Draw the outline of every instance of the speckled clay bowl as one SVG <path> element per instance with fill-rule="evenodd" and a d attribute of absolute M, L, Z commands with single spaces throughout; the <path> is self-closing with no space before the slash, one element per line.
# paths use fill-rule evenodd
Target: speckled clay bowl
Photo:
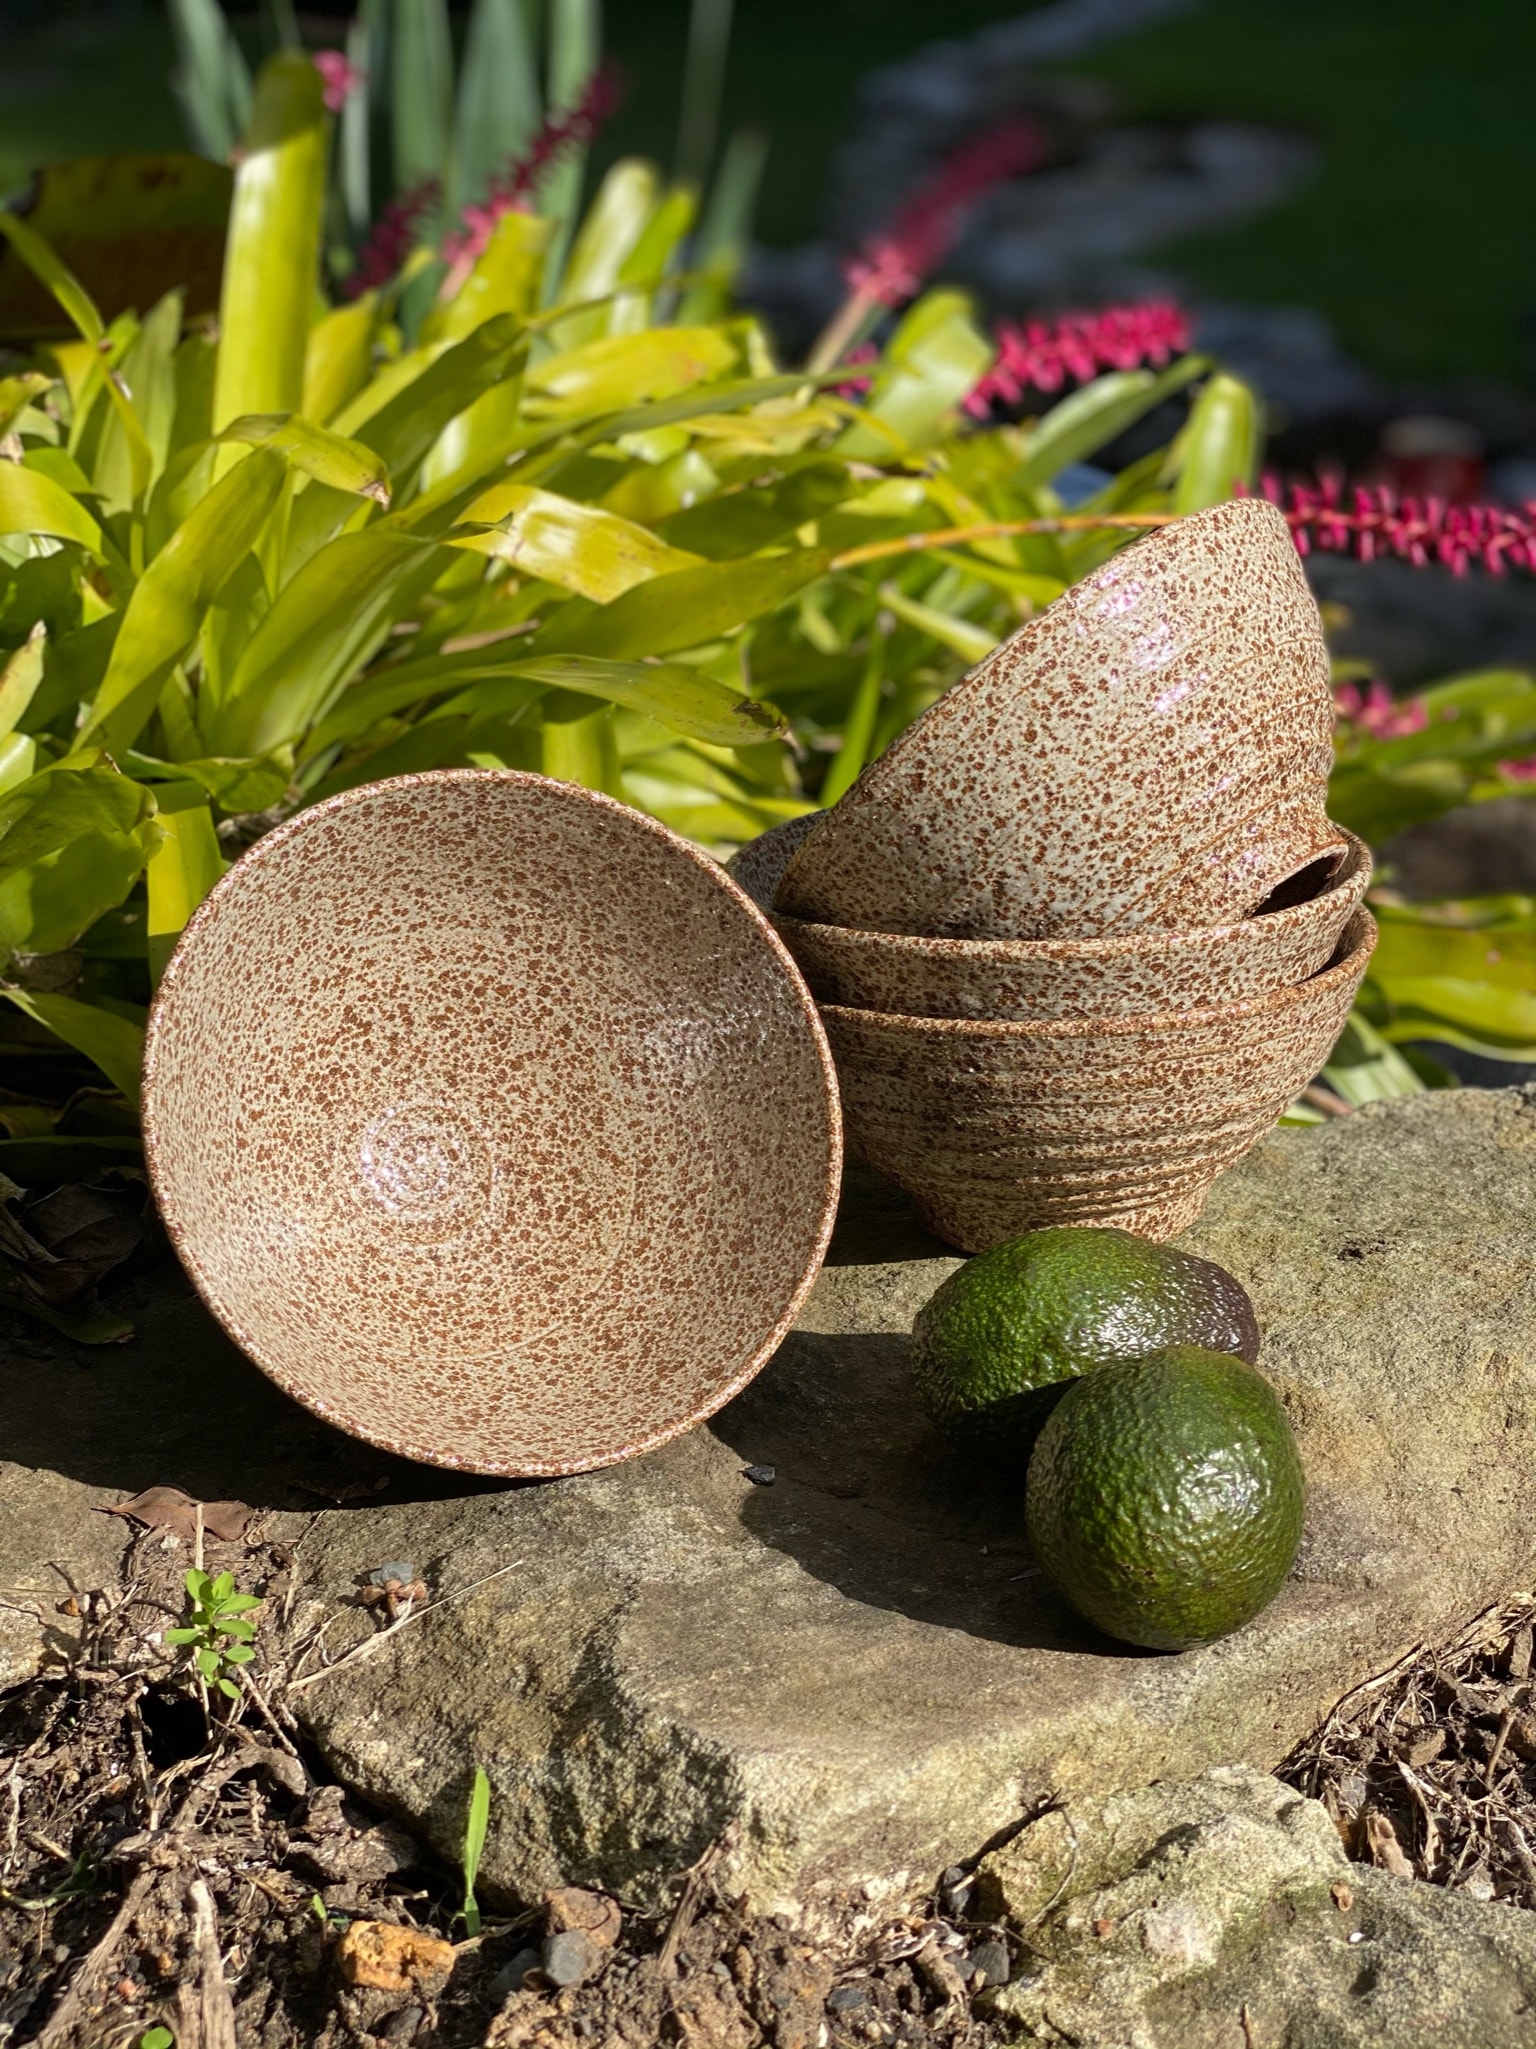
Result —
<path fill-rule="evenodd" d="M 1198 1216 L 1214 1178 L 1252 1148 L 1322 1065 L 1348 1015 L 1375 942 L 1375 921 L 1359 909 L 1327 970 L 1292 988 L 1203 1011 L 1079 1022 L 1007 1023 L 903 1017 L 829 1005 L 822 1010 L 837 1065 L 850 1148 L 909 1192 L 928 1227 L 964 1251 L 976 1252 L 1022 1231 L 1060 1223 L 1116 1224 L 1159 1240 L 1173 1235 Z"/>
<path fill-rule="evenodd" d="M 1337 876 L 1310 900 L 1209 930 L 1176 933 L 1142 932 L 1082 941 L 963 941 L 866 932 L 775 916 L 774 922 L 820 1002 L 913 1016 L 1013 1020 L 1100 1017 L 1207 1008 L 1291 987 L 1326 966 L 1372 875 L 1371 855 L 1364 843 L 1350 835 L 1348 855 Z"/>
<path fill-rule="evenodd" d="M 1190 516 L 1121 551 L 988 657 L 880 755 L 795 852 L 780 883 L 775 908 L 808 921 L 937 937 L 1079 939 L 1137 930 L 1184 930 L 1228 924 L 1252 912 L 1294 872 L 1342 852 L 1324 811 L 1334 717 L 1320 620 L 1282 513 L 1261 500 L 1239 500 Z"/>
<path fill-rule="evenodd" d="M 652 820 L 605 797 L 533 775 L 468 770 L 406 777 L 336 796 L 267 835 L 226 875 L 191 921 L 166 972 L 149 1022 L 143 1110 L 150 1171 L 168 1228 L 205 1301 L 243 1349 L 285 1390 L 338 1427 L 412 1459 L 503 1475 L 556 1475 L 604 1465 L 660 1445 L 716 1410 L 751 1378 L 783 1338 L 822 1261 L 839 1189 L 840 1127 L 833 1068 L 814 1008 L 793 963 L 756 909 L 709 858 Z"/>

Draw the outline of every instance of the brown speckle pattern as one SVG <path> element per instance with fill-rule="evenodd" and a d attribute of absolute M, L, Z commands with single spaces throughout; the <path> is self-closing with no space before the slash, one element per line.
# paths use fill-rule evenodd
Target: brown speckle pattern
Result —
<path fill-rule="evenodd" d="M 909 1191 L 929 1228 L 964 1251 L 976 1252 L 1024 1230 L 1064 1223 L 1117 1224 L 1152 1238 L 1171 1237 L 1198 1216 L 1215 1177 L 1247 1152 L 1321 1066 L 1346 1020 L 1376 939 L 1375 922 L 1364 909 L 1356 911 L 1330 967 L 1294 987 L 1210 1009 L 1080 1021 L 1014 1022 L 914 1018 L 828 1005 L 822 1011 L 838 1066 L 849 1148 Z"/>
<path fill-rule="evenodd" d="M 1373 871 L 1368 847 L 1348 835 L 1348 850 L 1342 869 L 1308 901 L 1207 930 L 1133 933 L 1095 940 L 972 941 L 869 932 L 777 916 L 774 921 L 819 1001 L 916 1016 L 1015 1020 L 1107 1017 L 1204 1008 L 1289 987 L 1323 969 L 1364 895 Z"/>
<path fill-rule="evenodd" d="M 823 1031 L 794 963 L 755 907 L 709 858 L 641 813 L 577 787 L 515 772 L 463 770 L 411 776 L 349 792 L 303 813 L 252 847 L 199 908 L 167 969 L 150 1020 L 144 1081 L 147 1157 L 167 1227 L 208 1305 L 250 1356 L 288 1392 L 339 1427 L 406 1456 L 492 1474 L 557 1474 L 603 1465 L 660 1444 L 719 1408 L 767 1360 L 788 1328 L 821 1263 L 835 1208 L 841 1152 L 836 1085 Z"/>
<path fill-rule="evenodd" d="M 777 909 L 804 920 L 868 930 L 971 939 L 1080 939 L 1138 930 L 1182 930 L 1228 924 L 1250 913 L 1288 876 L 1341 844 L 1325 813 L 1333 713 L 1320 620 L 1281 512 L 1262 500 L 1235 500 L 1179 521 L 1120 552 L 983 661 L 877 759 L 794 853 L 778 888 Z"/>

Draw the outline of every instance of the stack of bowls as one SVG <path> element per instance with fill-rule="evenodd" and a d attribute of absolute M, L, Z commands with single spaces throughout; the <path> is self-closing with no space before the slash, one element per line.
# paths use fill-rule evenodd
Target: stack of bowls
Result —
<path fill-rule="evenodd" d="M 732 864 L 737 880 L 768 909 L 818 1000 L 837 1064 L 850 1145 L 910 1192 L 929 1227 L 968 1252 L 1042 1224 L 1104 1222 L 1167 1238 L 1197 1217 L 1214 1178 L 1249 1150 L 1320 1067 L 1348 1014 L 1376 936 L 1362 900 L 1371 876 L 1369 851 L 1325 815 L 1333 711 L 1321 624 L 1282 515 L 1249 499 L 1189 517 L 1124 550 L 998 649 L 897 740 L 833 809 L 765 835 Z"/>

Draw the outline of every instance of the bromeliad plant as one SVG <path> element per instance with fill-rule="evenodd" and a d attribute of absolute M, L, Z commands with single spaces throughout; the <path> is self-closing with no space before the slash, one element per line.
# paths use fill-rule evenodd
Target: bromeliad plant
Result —
<path fill-rule="evenodd" d="M 472 263 L 449 267 L 411 333 L 395 285 L 328 310 L 317 299 L 329 136 L 321 76 L 303 55 L 280 54 L 263 69 L 237 178 L 218 331 L 184 327 L 177 297 L 106 327 L 84 292 L 20 218 L 0 214 L 0 229 L 67 311 L 79 334 L 0 386 L 0 857 L 0 946 L 11 1004 L 96 1062 L 131 1100 L 136 1086 L 143 1003 L 183 923 L 237 846 L 289 811 L 367 779 L 457 763 L 530 767 L 611 791 L 713 847 L 736 843 L 845 789 L 868 757 L 1022 619 L 1151 521 L 1223 497 L 1256 454 L 1252 394 L 1196 356 L 1098 377 L 1026 424 L 962 425 L 959 408 L 993 358 L 959 294 L 929 293 L 898 321 L 859 399 L 838 391 L 846 371 L 783 373 L 754 320 L 691 312 L 688 280 L 672 275 L 692 205 L 639 161 L 615 165 L 552 273 L 560 221 L 509 207 Z M 1052 480 L 1204 377 L 1183 433 L 1066 515 Z"/>

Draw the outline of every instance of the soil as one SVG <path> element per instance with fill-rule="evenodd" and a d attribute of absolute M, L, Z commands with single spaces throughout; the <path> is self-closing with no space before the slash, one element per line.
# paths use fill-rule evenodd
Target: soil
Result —
<path fill-rule="evenodd" d="M 406 2049 L 571 2049 L 681 2043 L 716 2049 L 815 2049 L 874 2043 L 981 2049 L 1007 2038 L 974 2004 L 1019 1946 L 1001 1927 L 966 1920 L 966 1873 L 945 1873 L 945 1891 L 895 1919 L 856 1899 L 828 1911 L 813 1938 L 784 1917 L 752 1917 L 711 1883 L 715 1850 L 677 1878 L 674 1897 L 656 1909 L 568 1889 L 519 1910 L 485 1902 L 478 1934 L 466 1927 L 464 1882 L 395 1822 L 344 1793 L 301 1739 L 282 1702 L 282 1673 L 265 1667 L 228 1702 L 161 1646 L 160 1633 L 181 1620 L 188 1546 L 160 1531 L 146 1531 L 131 1549 L 120 1588 L 89 1600 L 79 1658 L 0 1698 L 0 2044 L 40 2043 L 55 2049 Z M 229 1570 L 271 1610 L 284 1599 L 292 1553 L 251 1533 L 242 1544 L 204 1543 L 207 1571 Z"/>

